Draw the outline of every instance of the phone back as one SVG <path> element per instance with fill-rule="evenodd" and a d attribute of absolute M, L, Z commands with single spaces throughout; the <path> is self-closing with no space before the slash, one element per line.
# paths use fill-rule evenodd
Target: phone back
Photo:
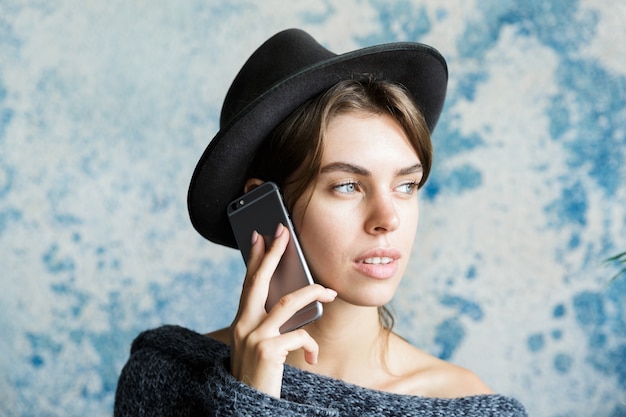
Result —
<path fill-rule="evenodd" d="M 275 230 L 280 222 L 288 229 L 291 236 L 287 247 L 271 280 L 268 298 L 266 304 L 267 312 L 279 301 L 281 297 L 307 285 L 311 285 L 314 281 L 307 265 L 292 224 L 277 186 L 270 182 L 266 182 L 228 205 L 228 215 L 239 248 L 247 265 L 250 256 L 252 232 L 256 230 L 264 239 L 266 250 L 268 250 L 274 238 Z M 292 330 L 316 319 L 321 316 L 322 310 L 321 303 L 317 302 L 306 307 L 299 312 L 281 328 L 281 332 Z"/>

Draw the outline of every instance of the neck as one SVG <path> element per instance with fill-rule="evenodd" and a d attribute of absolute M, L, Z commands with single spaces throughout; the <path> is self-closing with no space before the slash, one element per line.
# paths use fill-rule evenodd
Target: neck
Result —
<path fill-rule="evenodd" d="M 364 376 L 371 375 L 372 369 L 384 367 L 383 356 L 387 340 L 386 332 L 380 324 L 377 307 L 361 307 L 348 304 L 338 299 L 332 303 L 324 306 L 324 314 L 319 320 L 309 325 L 305 328 L 318 344 L 319 352 L 317 364 L 311 365 L 305 362 L 301 351 L 291 352 L 287 359 L 287 363 L 298 368 L 344 380 L 348 382 L 359 383 Z"/>

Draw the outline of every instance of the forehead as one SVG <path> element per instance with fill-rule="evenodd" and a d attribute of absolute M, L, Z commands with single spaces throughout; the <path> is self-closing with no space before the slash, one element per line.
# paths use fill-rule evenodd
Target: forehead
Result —
<path fill-rule="evenodd" d="M 352 112 L 335 116 L 330 120 L 324 136 L 324 151 L 322 155 L 322 163 L 340 159 L 360 160 L 389 158 L 401 164 L 420 162 L 417 154 L 403 128 L 398 121 L 389 115 Z"/>

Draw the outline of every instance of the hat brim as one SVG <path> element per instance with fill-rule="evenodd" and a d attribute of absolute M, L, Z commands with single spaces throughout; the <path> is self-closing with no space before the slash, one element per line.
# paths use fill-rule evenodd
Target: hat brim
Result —
<path fill-rule="evenodd" d="M 242 193 L 248 166 L 260 145 L 277 125 L 302 104 L 331 87 L 340 81 L 353 78 L 363 74 L 371 74 L 378 78 L 393 81 L 403 85 L 411 94 L 423 113 L 430 131 L 433 131 L 442 109 L 445 97 L 448 75 L 445 59 L 433 48 L 419 43 L 393 43 L 364 48 L 359 50 L 335 56 L 304 69 L 278 82 L 239 112 L 227 125 L 223 126 L 207 147 L 200 159 L 193 174 L 188 194 L 188 208 L 193 226 L 202 236 L 215 243 L 236 249 L 237 245 L 227 217 L 227 205 Z"/>

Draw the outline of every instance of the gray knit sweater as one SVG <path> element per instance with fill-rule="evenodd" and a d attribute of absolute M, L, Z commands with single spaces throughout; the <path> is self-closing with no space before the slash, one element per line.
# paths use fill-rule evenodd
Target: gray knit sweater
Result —
<path fill-rule="evenodd" d="M 228 371 L 229 348 L 224 344 L 184 328 L 173 326 L 166 326 L 140 334 L 134 341 L 131 350 L 131 355 L 120 376 L 115 399 L 115 416 L 305 416 L 425 416 L 432 417 L 455 416 L 471 417 L 486 416 L 526 417 L 526 413 L 522 405 L 514 399 L 499 395 L 485 395 L 451 399 L 438 399 L 387 393 L 363 388 L 337 380 L 285 366 L 281 399 L 265 395 L 238 381 Z"/>

